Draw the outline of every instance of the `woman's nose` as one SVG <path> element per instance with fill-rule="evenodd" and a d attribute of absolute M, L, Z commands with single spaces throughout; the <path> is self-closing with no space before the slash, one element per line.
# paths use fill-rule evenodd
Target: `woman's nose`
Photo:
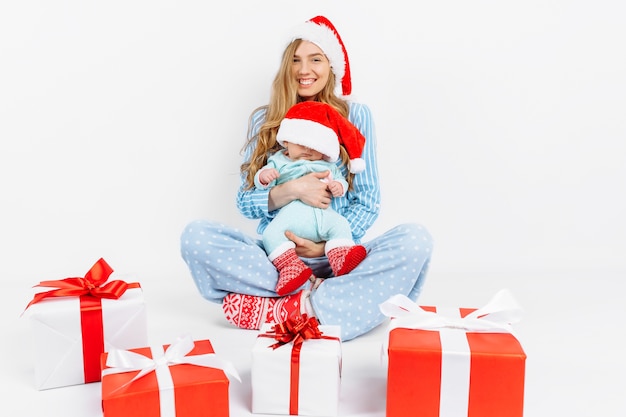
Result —
<path fill-rule="evenodd" d="M 309 68 L 307 64 L 303 62 L 299 64 L 298 73 L 301 74 L 305 74 L 309 72 Z"/>

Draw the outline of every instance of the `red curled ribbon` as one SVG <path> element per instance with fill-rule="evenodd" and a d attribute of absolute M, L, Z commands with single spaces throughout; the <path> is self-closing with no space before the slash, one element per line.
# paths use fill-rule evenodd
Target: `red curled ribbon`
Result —
<path fill-rule="evenodd" d="M 289 415 L 299 415 L 298 407 L 299 387 L 300 354 L 304 340 L 313 339 L 323 339 L 340 340 L 336 337 L 326 336 L 319 330 L 319 323 L 315 317 L 308 317 L 307 314 L 292 314 L 284 322 L 274 325 L 269 333 L 259 335 L 266 337 L 272 337 L 278 341 L 268 347 L 275 349 L 292 342 L 293 346 L 291 354 L 290 381 L 290 392 Z"/>
<path fill-rule="evenodd" d="M 81 328 L 83 351 L 83 360 L 85 383 L 99 381 L 101 377 L 99 361 L 100 355 L 104 350 L 104 337 L 101 299 L 119 299 L 128 288 L 140 288 L 138 283 L 127 283 L 120 280 L 116 280 L 106 283 L 113 270 L 101 257 L 83 277 L 75 277 L 58 280 L 43 281 L 34 287 L 56 287 L 57 289 L 42 292 L 35 295 L 26 308 L 47 298 L 60 297 L 80 297 Z"/>
<path fill-rule="evenodd" d="M 313 339 L 318 339 L 322 338 L 322 332 L 319 330 L 317 318 L 313 317 L 309 317 L 305 314 L 292 314 L 286 321 L 274 325 L 269 335 L 274 337 L 278 342 L 270 346 L 274 349 L 291 342 L 301 344 L 304 340 Z"/>

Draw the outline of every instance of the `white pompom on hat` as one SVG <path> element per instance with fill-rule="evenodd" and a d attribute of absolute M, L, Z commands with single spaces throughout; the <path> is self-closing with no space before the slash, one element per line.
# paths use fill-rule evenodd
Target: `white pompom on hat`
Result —
<path fill-rule="evenodd" d="M 347 51 L 343 42 L 339 34 L 333 24 L 325 16 L 317 16 L 292 29 L 290 42 L 296 39 L 302 39 L 313 43 L 321 49 L 329 60 L 331 67 L 336 79 L 336 83 L 335 94 L 342 96 L 349 96 L 351 93 L 351 77 L 349 61 Z"/>
<path fill-rule="evenodd" d="M 355 126 L 330 105 L 314 101 L 304 101 L 296 104 L 289 109 L 281 123 L 276 138 L 280 145 L 284 146 L 285 141 L 298 144 L 318 151 L 324 155 L 329 162 L 336 162 L 339 158 L 339 145 L 344 146 L 350 159 L 349 170 L 353 173 L 362 172 L 365 168 L 365 162 L 361 157 L 365 142 L 365 138 L 356 126 Z"/>

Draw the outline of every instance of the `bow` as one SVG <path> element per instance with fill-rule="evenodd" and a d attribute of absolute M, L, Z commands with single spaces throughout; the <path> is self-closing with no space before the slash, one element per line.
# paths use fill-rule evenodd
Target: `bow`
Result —
<path fill-rule="evenodd" d="M 214 353 L 186 356 L 194 348 L 194 343 L 190 335 L 181 336 L 165 350 L 164 354 L 155 358 L 151 358 L 135 352 L 119 349 L 111 349 L 107 354 L 106 364 L 107 368 L 102 371 L 102 375 L 139 371 L 133 378 L 115 390 L 116 391 L 128 385 L 134 381 L 158 369 L 168 368 L 172 365 L 185 364 L 221 369 L 227 374 L 231 375 L 241 382 L 238 372 L 230 362 L 221 359 Z"/>
<path fill-rule="evenodd" d="M 33 298 L 27 306 L 26 309 L 32 305 L 50 297 L 77 297 L 88 294 L 98 298 L 119 299 L 129 287 L 129 284 L 121 280 L 115 280 L 105 284 L 113 270 L 101 257 L 83 277 L 67 278 L 59 280 L 50 280 L 41 282 L 34 287 L 56 287 L 57 289 L 47 291 L 35 294 Z"/>
<path fill-rule="evenodd" d="M 301 343 L 305 340 L 312 339 L 318 339 L 322 338 L 322 333 L 319 329 L 319 325 L 317 319 L 314 317 L 308 317 L 307 314 L 299 314 L 289 316 L 286 321 L 274 325 L 268 334 L 274 337 L 278 342 L 270 346 L 274 349 L 291 342 L 295 343 Z"/>
<path fill-rule="evenodd" d="M 508 290 L 501 290 L 484 306 L 463 317 L 445 317 L 439 314 L 424 310 L 407 297 L 401 294 L 394 295 L 378 306 L 385 316 L 393 318 L 391 328 L 402 328 L 432 330 L 444 328 L 454 328 L 474 332 L 514 333 L 510 325 L 521 320 L 522 310 Z"/>

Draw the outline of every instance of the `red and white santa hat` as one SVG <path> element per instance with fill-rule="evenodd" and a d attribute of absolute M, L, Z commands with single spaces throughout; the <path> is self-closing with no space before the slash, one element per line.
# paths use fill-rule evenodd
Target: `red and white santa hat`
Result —
<path fill-rule="evenodd" d="M 352 173 L 362 172 L 365 168 L 365 162 L 361 157 L 366 139 L 356 127 L 331 106 L 325 103 L 313 101 L 304 101 L 296 104 L 289 109 L 281 123 L 276 137 L 278 142 L 283 146 L 285 141 L 298 144 L 318 151 L 325 155 L 327 161 L 336 162 L 339 158 L 339 145 L 343 145 L 349 155 L 350 161 L 349 168 Z"/>
<path fill-rule="evenodd" d="M 292 29 L 290 42 L 296 39 L 302 39 L 313 43 L 321 49 L 329 60 L 331 67 L 336 79 L 336 85 L 335 94 L 342 96 L 349 96 L 351 93 L 351 78 L 349 61 L 347 52 L 343 42 L 339 34 L 333 24 L 325 16 L 317 16 Z"/>

